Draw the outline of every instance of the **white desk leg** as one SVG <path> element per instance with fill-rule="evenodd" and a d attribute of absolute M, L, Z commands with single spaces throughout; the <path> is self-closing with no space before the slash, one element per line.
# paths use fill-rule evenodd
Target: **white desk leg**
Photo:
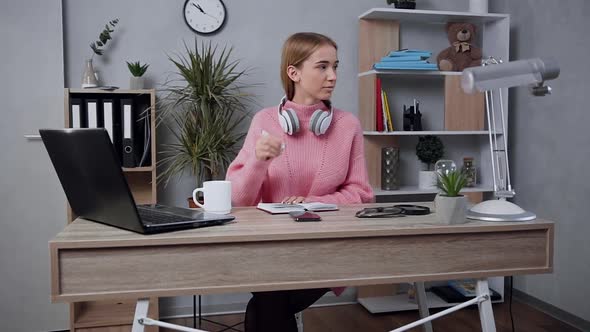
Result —
<path fill-rule="evenodd" d="M 416 295 L 419 312 L 421 318 L 425 318 L 430 315 L 428 305 L 428 301 L 425 290 L 424 282 L 415 282 L 414 284 L 416 291 Z M 429 321 L 423 324 L 423 332 L 433 332 L 432 323 Z"/>
<path fill-rule="evenodd" d="M 132 332 L 144 332 L 144 325 L 139 322 L 147 317 L 149 306 L 149 300 L 148 298 L 144 298 L 142 299 L 138 299 L 136 306 L 135 314 L 132 327 Z"/>
<path fill-rule="evenodd" d="M 142 299 L 138 299 L 134 318 L 131 332 L 144 332 L 144 325 L 153 326 L 157 326 L 175 330 L 179 331 L 194 332 L 206 332 L 206 331 L 173 324 L 151 319 L 147 317 L 149 306 L 149 299 L 146 298 Z"/>
<path fill-rule="evenodd" d="M 491 297 L 489 293 L 489 289 L 487 279 L 478 279 L 476 287 L 476 297 L 484 296 L 482 297 L 486 298 L 478 303 L 479 312 L 481 325 L 482 325 L 482 332 L 495 332 L 496 330 L 492 307 L 491 301 Z"/>

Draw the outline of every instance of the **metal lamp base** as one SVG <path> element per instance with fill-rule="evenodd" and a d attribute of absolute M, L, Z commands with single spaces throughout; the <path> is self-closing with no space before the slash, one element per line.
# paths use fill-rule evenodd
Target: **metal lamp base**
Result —
<path fill-rule="evenodd" d="M 477 204 L 467 211 L 466 218 L 475 220 L 499 222 L 513 222 L 528 221 L 536 219 L 536 214 L 524 210 L 515 204 L 502 199 L 499 200 L 489 200 Z"/>

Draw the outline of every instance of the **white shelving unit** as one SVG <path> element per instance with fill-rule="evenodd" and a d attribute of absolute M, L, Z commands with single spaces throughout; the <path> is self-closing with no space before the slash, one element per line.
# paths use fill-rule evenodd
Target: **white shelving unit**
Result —
<path fill-rule="evenodd" d="M 373 188 L 375 196 L 401 195 L 406 195 L 429 194 L 436 194 L 438 191 L 435 189 L 422 189 L 416 186 L 400 186 L 400 188 L 396 190 L 383 190 L 379 188 Z M 493 192 L 493 187 L 481 186 L 474 186 L 476 187 L 465 188 L 460 192 L 464 193 L 480 193 Z"/>
<path fill-rule="evenodd" d="M 475 127 L 456 125 L 455 120 L 474 113 L 467 108 L 461 111 L 462 105 L 469 105 L 469 100 L 458 107 L 450 102 L 456 97 L 465 98 L 458 89 L 461 72 L 393 70 L 373 70 L 373 64 L 394 49 L 425 49 L 433 52 L 430 62 L 435 63 L 438 52 L 449 46 L 445 26 L 449 22 L 467 22 L 475 24 L 477 28 L 474 44 L 482 48 L 483 57 L 492 56 L 509 61 L 509 41 L 510 18 L 505 14 L 478 14 L 463 12 L 416 10 L 406 10 L 390 8 L 372 8 L 359 16 L 359 67 L 358 71 L 359 99 L 359 117 L 364 130 L 365 152 L 370 180 L 377 196 L 388 196 L 385 200 L 400 195 L 436 194 L 435 190 L 420 190 L 417 185 L 417 175 L 421 165 L 414 153 L 418 136 L 429 135 L 439 136 L 445 147 L 445 159 L 452 159 L 460 168 L 463 157 L 474 157 L 478 171 L 478 183 L 476 187 L 463 189 L 464 193 L 473 194 L 481 199 L 493 192 L 487 125 Z M 400 189 L 393 191 L 380 190 L 380 179 L 381 147 L 398 146 L 400 150 Z M 406 294 L 388 296 L 361 298 L 357 300 L 370 311 L 375 313 L 417 309 L 417 305 L 408 299 Z M 377 79 L 381 80 L 382 87 L 390 102 L 394 131 L 390 132 L 375 131 L 375 86 Z M 403 105 L 411 105 L 414 98 L 419 99 L 424 132 L 402 131 L 403 115 Z M 454 304 L 445 302 L 433 293 L 426 292 L 430 308 L 447 307 Z M 488 278 L 489 286 L 503 297 L 504 277 Z M 508 90 L 503 88 L 505 118 L 508 119 Z M 495 121 L 501 121 L 499 111 Z M 477 104 L 481 113 L 482 104 Z"/>
<path fill-rule="evenodd" d="M 365 131 L 362 133 L 366 136 L 415 136 L 434 135 L 438 136 L 453 135 L 453 136 L 460 135 L 483 135 L 487 136 L 490 131 L 485 130 L 481 131 L 393 131 L 389 132 L 371 131 Z M 498 135 L 502 135 L 502 133 L 497 133 Z"/>
<path fill-rule="evenodd" d="M 457 130 L 447 128 L 447 101 L 458 95 L 448 88 L 449 82 L 457 82 L 460 78 L 461 72 L 440 71 L 384 70 L 374 70 L 371 65 L 393 50 L 407 48 L 432 50 L 431 62 L 435 62 L 437 53 L 449 45 L 446 34 L 445 25 L 449 22 L 470 22 L 477 26 L 476 39 L 473 43 L 482 48 L 483 57 L 492 56 L 508 60 L 509 48 L 509 14 L 478 14 L 462 12 L 419 10 L 407 10 L 391 8 L 372 8 L 359 16 L 359 115 L 364 131 L 366 154 L 370 180 L 378 195 L 408 195 L 430 193 L 417 189 L 417 178 L 421 165 L 414 153 L 418 136 L 429 135 L 439 136 L 445 147 L 445 159 L 452 159 L 460 168 L 463 157 L 473 157 L 478 171 L 478 186 L 469 192 L 490 193 L 493 186 L 491 172 L 488 133 L 487 126 Z M 380 149 L 386 146 L 400 146 L 400 165 L 405 169 L 400 172 L 400 191 L 380 191 Z M 394 131 L 388 132 L 377 132 L 374 127 L 375 120 L 374 83 L 377 79 L 381 80 L 383 88 L 390 101 Z M 402 131 L 403 116 L 401 111 L 404 105 L 411 105 L 414 98 L 419 100 L 424 131 Z M 504 94 L 504 110 L 508 113 L 508 93 L 506 88 Z M 465 109 L 465 114 L 469 114 L 469 110 Z"/>
<path fill-rule="evenodd" d="M 376 75 L 380 77 L 392 76 L 395 75 L 401 75 L 424 76 L 461 76 L 461 72 L 445 71 L 432 71 L 420 70 L 416 71 L 404 70 L 373 70 L 366 71 L 358 74 L 358 77 L 361 77 L 369 75 Z"/>

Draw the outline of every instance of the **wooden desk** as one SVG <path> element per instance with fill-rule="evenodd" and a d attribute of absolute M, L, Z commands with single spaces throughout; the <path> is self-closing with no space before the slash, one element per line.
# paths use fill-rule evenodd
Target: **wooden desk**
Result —
<path fill-rule="evenodd" d="M 317 223 L 295 223 L 286 215 L 273 216 L 253 208 L 235 208 L 236 223 L 220 226 L 146 236 L 80 219 L 70 224 L 50 242 L 52 302 L 70 302 L 122 298 L 139 298 L 182 295 L 314 288 L 319 287 L 352 286 L 424 281 L 545 273 L 553 272 L 553 222 L 542 220 L 510 223 L 473 221 L 460 225 L 437 225 L 435 215 L 385 219 L 357 219 L 353 213 L 370 205 L 342 206 L 340 211 L 320 213 L 324 221 Z"/>

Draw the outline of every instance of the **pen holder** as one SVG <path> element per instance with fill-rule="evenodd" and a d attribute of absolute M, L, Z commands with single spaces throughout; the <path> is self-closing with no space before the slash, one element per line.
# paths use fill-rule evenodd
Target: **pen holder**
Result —
<path fill-rule="evenodd" d="M 381 190 L 398 190 L 399 188 L 398 176 L 399 164 L 399 148 L 395 147 L 382 147 L 381 160 L 382 164 L 381 171 Z"/>

